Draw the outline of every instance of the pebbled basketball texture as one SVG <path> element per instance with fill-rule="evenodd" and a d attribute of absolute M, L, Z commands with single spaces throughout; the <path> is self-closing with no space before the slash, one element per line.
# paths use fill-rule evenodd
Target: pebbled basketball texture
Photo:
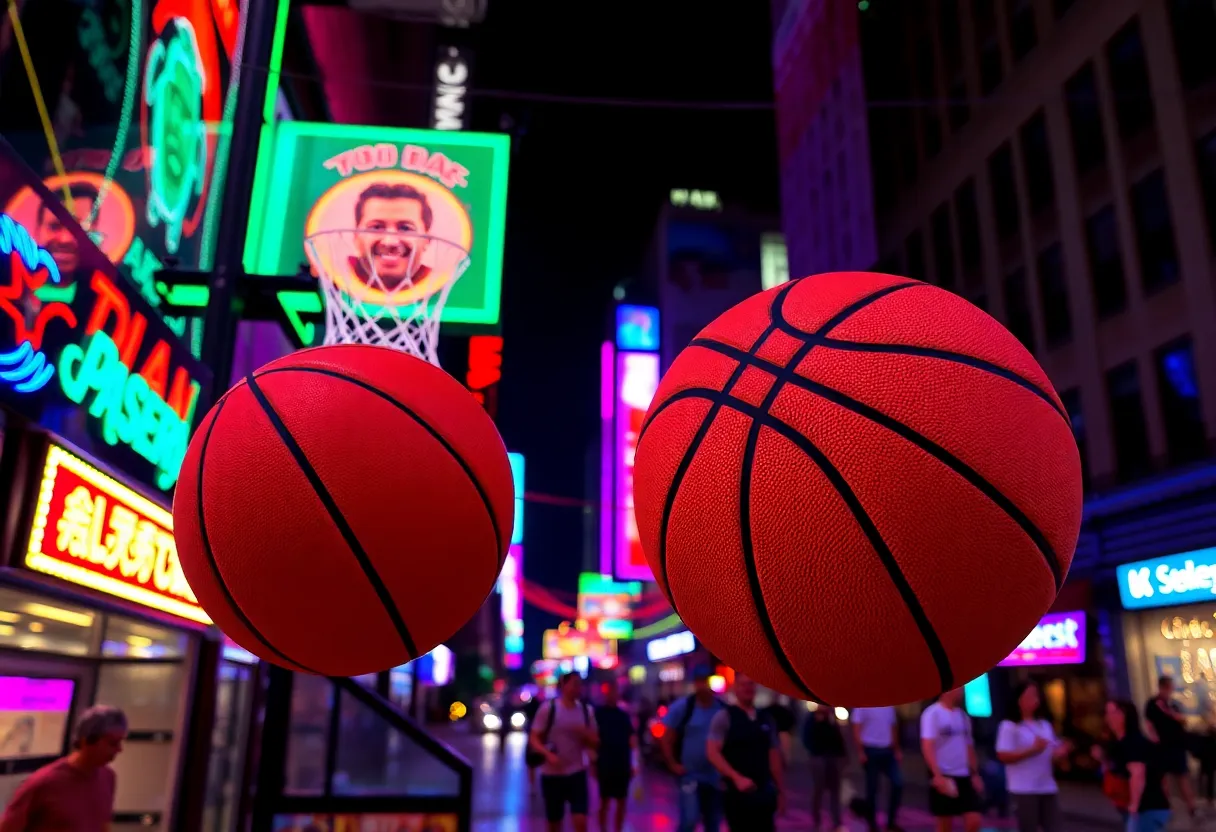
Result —
<path fill-rule="evenodd" d="M 509 459 L 495 426 L 474 398 L 455 379 L 424 361 L 386 348 L 342 345 L 303 350 L 267 364 L 229 390 L 203 419 L 185 455 L 173 506 L 178 558 L 198 601 L 227 636 L 255 655 L 289 669 L 331 676 L 353 676 L 393 668 L 427 652 L 452 635 L 474 615 L 492 589 L 511 538 L 514 494 Z"/>
<path fill-rule="evenodd" d="M 662 380 L 644 423 L 635 458 L 635 509 L 640 538 L 660 586 L 684 621 L 715 656 L 771 688 L 799 698 L 852 707 L 903 704 L 963 685 L 1005 658 L 1048 611 L 1066 575 L 1079 533 L 1082 503 L 1080 460 L 1068 416 L 1045 374 L 1026 350 L 994 319 L 954 294 L 908 278 L 868 273 L 831 273 L 793 281 L 744 301 L 707 326 L 675 360 Z"/>

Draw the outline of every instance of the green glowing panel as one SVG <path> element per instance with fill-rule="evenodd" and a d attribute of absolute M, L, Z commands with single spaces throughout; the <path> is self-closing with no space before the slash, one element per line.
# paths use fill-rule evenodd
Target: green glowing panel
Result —
<path fill-rule="evenodd" d="M 277 299 L 283 309 L 298 342 L 302 344 L 313 344 L 317 336 L 317 327 L 311 322 L 307 322 L 302 319 L 301 315 L 318 315 L 323 312 L 323 305 L 320 296 L 314 292 L 282 291 L 277 294 Z"/>
<path fill-rule="evenodd" d="M 357 208 L 366 189 L 379 185 L 420 194 L 426 233 L 468 244 L 471 264 L 452 288 L 441 317 L 444 323 L 494 327 L 499 321 L 508 174 L 509 137 L 503 135 L 298 122 L 290 121 L 263 128 L 244 262 L 250 274 L 290 276 L 307 260 L 303 239 L 307 229 L 355 229 Z M 419 201 L 417 195 L 390 198 Z"/>

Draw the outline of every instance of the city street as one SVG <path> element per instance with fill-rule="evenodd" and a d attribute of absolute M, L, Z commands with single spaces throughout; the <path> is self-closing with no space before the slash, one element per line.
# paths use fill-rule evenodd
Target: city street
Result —
<path fill-rule="evenodd" d="M 523 763 L 525 735 L 516 732 L 510 736 L 505 751 L 501 749 L 498 737 L 471 734 L 452 728 L 438 730 L 436 735 L 466 757 L 474 767 L 474 831 L 479 832 L 543 832 L 545 826 L 539 796 L 531 798 L 526 768 Z M 643 775 L 642 802 L 629 805 L 629 832 L 667 832 L 676 828 L 674 810 L 676 796 L 671 779 L 656 771 L 648 770 Z M 805 766 L 796 763 L 790 773 L 789 812 L 778 824 L 778 828 L 790 832 L 811 831 L 809 779 Z M 908 806 L 901 813 L 900 822 L 908 832 L 928 832 L 933 828 L 932 819 L 924 809 L 926 792 L 913 786 L 907 789 Z M 1089 821 L 1070 814 L 1065 821 L 1068 832 L 1114 832 L 1122 827 L 1113 819 L 1109 822 Z M 1014 828 L 1012 821 L 992 818 L 985 824 L 985 830 L 1005 830 Z M 855 819 L 848 819 L 849 830 L 864 830 L 864 825 Z M 845 792 L 846 803 L 853 793 L 853 785 L 848 783 Z"/>

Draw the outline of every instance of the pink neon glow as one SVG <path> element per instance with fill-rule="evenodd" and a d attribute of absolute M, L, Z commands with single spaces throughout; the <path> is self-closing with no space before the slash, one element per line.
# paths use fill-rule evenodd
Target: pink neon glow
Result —
<path fill-rule="evenodd" d="M 523 544 L 513 544 L 509 548 L 499 580 L 499 589 L 501 601 L 501 615 L 504 626 L 504 663 L 508 669 L 518 669 L 522 666 L 523 632 L 522 567 L 523 555 Z"/>
<path fill-rule="evenodd" d="M 618 354 L 617 412 L 615 437 L 614 460 L 616 468 L 614 522 L 615 577 L 619 580 L 653 580 L 653 576 L 640 542 L 634 510 L 633 477 L 634 455 L 643 420 L 656 391 L 660 378 L 658 353 L 622 352 Z"/>
<path fill-rule="evenodd" d="M 41 679 L 9 676 L 0 678 L 0 712 L 57 711 L 70 711 L 74 686 L 74 681 L 63 679 Z"/>
<path fill-rule="evenodd" d="M 611 506 L 613 501 L 614 443 L 613 420 L 615 409 L 615 349 L 612 342 L 604 342 L 601 349 L 601 456 L 600 507 L 600 574 L 611 574 L 613 561 L 613 515 Z"/>

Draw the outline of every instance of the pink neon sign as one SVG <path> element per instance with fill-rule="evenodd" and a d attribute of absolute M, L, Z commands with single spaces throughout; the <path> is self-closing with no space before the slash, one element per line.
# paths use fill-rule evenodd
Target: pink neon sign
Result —
<path fill-rule="evenodd" d="M 504 663 L 507 670 L 514 670 L 522 668 L 523 638 L 523 619 L 522 578 L 523 544 L 513 544 L 509 548 L 499 580 L 502 619 L 504 626 Z"/>
<path fill-rule="evenodd" d="M 619 580 L 654 580 L 640 542 L 634 510 L 633 477 L 634 459 L 638 438 L 646 412 L 655 394 L 660 378 L 658 353 L 620 352 L 617 356 L 614 458 L 615 466 L 615 493 L 614 523 L 615 577 Z"/>
<path fill-rule="evenodd" d="M 600 574 L 613 574 L 613 516 L 612 507 L 615 457 L 614 453 L 615 441 L 614 423 L 616 391 L 615 386 L 615 349 L 612 342 L 603 342 L 601 349 L 601 449 L 600 511 Z"/>

